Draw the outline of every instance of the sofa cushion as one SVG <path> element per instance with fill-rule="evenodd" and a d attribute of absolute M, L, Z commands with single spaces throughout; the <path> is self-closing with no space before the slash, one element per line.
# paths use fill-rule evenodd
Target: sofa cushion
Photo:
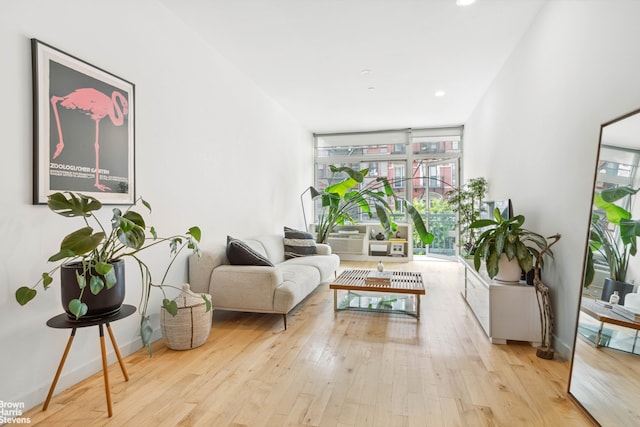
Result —
<path fill-rule="evenodd" d="M 244 242 L 227 235 L 227 240 L 226 255 L 231 265 L 240 265 L 273 266 L 273 265 L 266 257 L 259 253 Z"/>
<path fill-rule="evenodd" d="M 312 234 L 305 231 L 296 230 L 288 227 L 284 227 L 284 243 L 285 259 L 289 259 L 303 256 L 316 255 L 317 253 L 316 243 Z"/>
<path fill-rule="evenodd" d="M 340 264 L 340 260 L 338 256 L 334 254 L 322 255 L 303 257 L 299 257 L 287 260 L 282 264 L 277 265 L 281 265 L 285 264 L 289 265 L 303 265 L 315 268 L 319 273 L 321 281 L 326 281 L 333 277 Z"/>

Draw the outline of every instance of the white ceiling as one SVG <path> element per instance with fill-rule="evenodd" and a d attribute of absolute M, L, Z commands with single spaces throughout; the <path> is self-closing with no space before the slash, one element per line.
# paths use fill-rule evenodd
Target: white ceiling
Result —
<path fill-rule="evenodd" d="M 456 0 L 159 0 L 311 131 L 327 132 L 429 127 L 464 123 L 546 0 L 480 0 L 468 7 L 456 7 Z M 445 90 L 446 96 L 434 97 L 436 90 Z"/>

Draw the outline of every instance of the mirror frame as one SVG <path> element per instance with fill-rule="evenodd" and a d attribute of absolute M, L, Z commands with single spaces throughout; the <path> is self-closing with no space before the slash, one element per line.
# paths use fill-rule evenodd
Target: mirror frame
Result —
<path fill-rule="evenodd" d="M 583 255 L 581 281 L 575 320 L 575 330 L 572 349 L 568 383 L 567 384 L 567 393 L 573 402 L 581 408 L 581 409 L 595 425 L 601 425 L 598 421 L 571 392 L 571 388 L 573 373 L 576 346 L 578 335 L 578 330 L 581 302 L 584 284 L 584 280 L 587 263 L 587 255 L 590 232 L 590 228 L 588 225 L 586 233 L 585 248 Z M 598 166 L 600 159 L 603 133 L 606 127 L 626 119 L 635 115 L 640 114 L 640 107 L 623 115 L 602 124 L 600 128 L 595 165 L 590 197 L 590 207 L 592 207 L 594 202 L 595 190 L 598 174 Z M 589 214 L 589 225 L 591 220 L 591 211 Z"/>

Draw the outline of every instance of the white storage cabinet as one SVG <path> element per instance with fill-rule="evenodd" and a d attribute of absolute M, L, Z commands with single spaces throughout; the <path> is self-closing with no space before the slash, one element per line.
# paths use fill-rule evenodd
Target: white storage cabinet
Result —
<path fill-rule="evenodd" d="M 535 288 L 523 282 L 515 283 L 502 283 L 488 278 L 484 264 L 478 273 L 473 266 L 473 259 L 459 258 L 465 267 L 465 284 L 462 295 L 474 314 L 482 328 L 490 339 L 493 344 L 506 344 L 507 340 L 524 341 L 529 342 L 534 346 L 540 346 L 541 334 L 539 312 L 536 297 Z"/>

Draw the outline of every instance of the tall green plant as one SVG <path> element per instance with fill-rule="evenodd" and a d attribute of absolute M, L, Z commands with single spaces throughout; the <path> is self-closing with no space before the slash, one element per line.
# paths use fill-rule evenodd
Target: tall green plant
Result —
<path fill-rule="evenodd" d="M 426 244 L 430 244 L 434 238 L 433 234 L 428 232 L 422 217 L 412 204 L 405 199 L 400 198 L 393 192 L 392 183 L 402 181 L 398 180 L 389 181 L 386 177 L 379 177 L 360 187 L 369 172 L 369 168 L 358 171 L 348 167 L 338 167 L 330 165 L 330 169 L 333 175 L 332 179 L 338 174 L 343 173 L 347 175 L 344 179 L 325 188 L 321 195 L 322 205 L 318 223 L 316 240 L 320 243 L 326 243 L 330 234 L 336 226 L 358 222 L 351 216 L 352 212 L 359 211 L 372 218 L 375 211 L 386 236 L 389 237 L 397 231 L 397 225 L 393 220 L 393 210 L 404 207 L 409 216 L 420 239 Z"/>
<path fill-rule="evenodd" d="M 637 238 L 640 234 L 640 221 L 631 218 L 631 212 L 614 202 L 635 195 L 640 189 L 634 189 L 628 186 L 623 186 L 604 190 L 599 193 L 594 194 L 594 205 L 596 209 L 592 212 L 589 245 L 585 274 L 584 286 L 588 287 L 592 282 L 595 274 L 594 263 L 594 253 L 600 253 L 608 264 L 610 278 L 617 281 L 625 282 L 630 258 L 637 254 Z M 598 210 L 604 212 L 605 216 L 599 215 Z M 615 225 L 613 229 L 608 228 L 610 224 Z"/>
<path fill-rule="evenodd" d="M 447 201 L 454 212 L 458 214 L 458 220 L 461 251 L 472 255 L 476 238 L 476 230 L 470 227 L 472 223 L 480 218 L 481 208 L 482 203 L 487 191 L 487 181 L 482 177 L 470 179 L 468 183 L 451 191 L 447 196 Z"/>

